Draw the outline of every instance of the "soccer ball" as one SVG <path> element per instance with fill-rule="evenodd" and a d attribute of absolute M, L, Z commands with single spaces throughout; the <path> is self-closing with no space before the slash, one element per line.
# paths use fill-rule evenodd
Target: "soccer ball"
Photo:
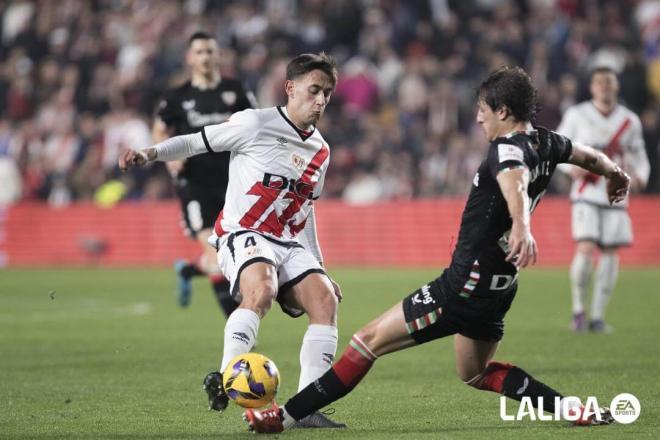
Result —
<path fill-rule="evenodd" d="M 258 353 L 244 353 L 232 359 L 223 373 L 223 385 L 228 397 L 240 406 L 247 408 L 257 408 L 265 406 L 272 402 L 278 390 L 280 379 L 278 370 L 274 362 L 268 358 Z"/>

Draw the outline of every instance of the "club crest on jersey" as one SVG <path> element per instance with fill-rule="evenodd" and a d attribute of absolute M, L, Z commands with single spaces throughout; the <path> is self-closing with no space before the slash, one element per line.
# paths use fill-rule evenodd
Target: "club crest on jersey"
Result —
<path fill-rule="evenodd" d="M 195 108 L 196 103 L 194 99 L 190 100 L 186 100 L 182 101 L 182 108 L 187 111 L 189 111 Z"/>
<path fill-rule="evenodd" d="M 305 170 L 306 165 L 306 161 L 300 156 L 294 153 L 291 157 L 294 165 L 297 170 L 301 172 Z"/>
<path fill-rule="evenodd" d="M 236 101 L 237 100 L 237 96 L 236 92 L 232 91 L 225 91 L 221 93 L 221 98 L 224 103 L 229 106 L 233 105 Z"/>

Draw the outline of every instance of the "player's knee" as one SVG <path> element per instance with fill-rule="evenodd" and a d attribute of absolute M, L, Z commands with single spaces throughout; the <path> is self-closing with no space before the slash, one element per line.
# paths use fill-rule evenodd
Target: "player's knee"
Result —
<path fill-rule="evenodd" d="M 277 290 L 275 285 L 269 281 L 265 281 L 252 286 L 245 290 L 240 290 L 243 298 L 241 302 L 241 307 L 247 308 L 253 311 L 262 317 L 269 311 L 277 294 Z"/>
<path fill-rule="evenodd" d="M 591 258 L 592 254 L 596 251 L 597 246 L 594 242 L 588 241 L 581 241 L 576 244 L 576 252 L 582 254 L 583 254 L 588 257 Z"/>
<path fill-rule="evenodd" d="M 321 289 L 315 293 L 314 299 L 311 303 L 307 310 L 310 320 L 321 324 L 334 325 L 336 321 L 338 303 L 338 299 L 332 291 L 328 289 Z"/>

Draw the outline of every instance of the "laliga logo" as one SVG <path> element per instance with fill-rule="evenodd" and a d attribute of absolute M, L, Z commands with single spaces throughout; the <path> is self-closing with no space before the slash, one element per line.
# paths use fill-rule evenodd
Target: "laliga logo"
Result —
<path fill-rule="evenodd" d="M 544 398 L 539 396 L 535 406 L 530 396 L 522 396 L 517 413 L 513 415 L 507 414 L 506 403 L 508 399 L 501 395 L 500 400 L 500 418 L 505 421 L 518 421 L 528 418 L 533 421 L 555 421 L 564 420 L 573 422 L 579 419 L 581 415 L 586 418 L 593 416 L 598 422 L 602 419 L 599 405 L 597 399 L 592 396 L 587 397 L 586 403 L 583 405 L 579 397 L 569 396 L 563 398 L 555 397 L 554 402 L 554 413 L 546 415 L 544 411 Z M 639 417 L 641 406 L 638 399 L 634 395 L 627 393 L 620 393 L 611 402 L 610 409 L 612 416 L 618 423 L 629 424 L 633 422 Z M 577 410 L 584 405 L 582 414 Z"/>
<path fill-rule="evenodd" d="M 580 419 L 580 412 L 576 411 L 582 404 L 580 398 L 573 396 L 568 396 L 563 398 L 555 397 L 554 402 L 554 413 L 550 415 L 544 414 L 544 401 L 543 397 L 538 397 L 537 405 L 534 405 L 531 397 L 527 396 L 522 397 L 516 416 L 506 414 L 506 397 L 500 396 L 500 416 L 503 421 L 519 421 L 528 418 L 533 421 L 557 421 L 561 420 L 574 421 Z M 589 396 L 584 406 L 583 416 L 587 417 L 593 415 L 600 421 L 600 415 L 599 406 L 596 398 Z"/>

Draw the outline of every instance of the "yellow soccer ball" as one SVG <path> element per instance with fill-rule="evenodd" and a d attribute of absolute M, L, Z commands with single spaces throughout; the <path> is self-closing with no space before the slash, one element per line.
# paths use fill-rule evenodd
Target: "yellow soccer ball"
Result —
<path fill-rule="evenodd" d="M 230 399 L 240 406 L 247 408 L 257 408 L 265 406 L 271 403 L 275 397 L 279 387 L 280 379 L 278 370 L 274 362 L 265 356 L 257 353 L 246 353 L 237 356 L 231 360 L 223 374 L 223 384 L 225 391 Z"/>

